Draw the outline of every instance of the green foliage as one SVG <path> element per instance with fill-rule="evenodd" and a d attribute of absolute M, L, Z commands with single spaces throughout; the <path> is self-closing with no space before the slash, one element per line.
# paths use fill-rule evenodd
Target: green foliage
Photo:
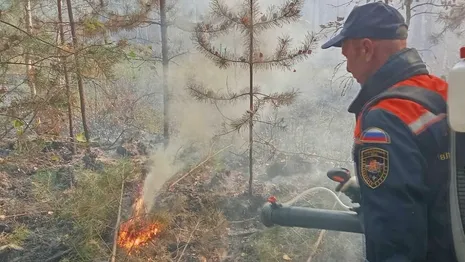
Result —
<path fill-rule="evenodd" d="M 135 106 L 133 116 L 134 114 L 134 124 L 140 128 L 147 131 L 148 132 L 153 134 L 160 133 L 162 132 L 163 116 L 159 111 L 153 108 L 139 106 Z"/>
<path fill-rule="evenodd" d="M 15 118 L 12 122 L 13 126 L 16 130 L 18 136 L 22 135 L 24 130 L 24 122 L 20 120 L 16 119 Z"/>
<path fill-rule="evenodd" d="M 12 233 L 5 235 L 0 234 L 0 246 L 7 245 L 16 245 L 21 247 L 22 246 L 24 241 L 30 236 L 31 232 L 26 226 L 22 225 L 20 225 L 14 229 Z"/>
<path fill-rule="evenodd" d="M 63 174 L 57 170 L 49 169 L 45 170 L 40 170 L 32 177 L 32 181 L 33 187 L 32 192 L 36 199 L 37 199 L 44 203 L 48 203 L 52 208 L 60 208 L 60 192 L 70 186 L 70 180 L 67 184 L 63 178 Z"/>
<path fill-rule="evenodd" d="M 128 54 L 129 57 L 132 58 L 136 58 L 137 56 L 135 52 L 131 50 Z"/>
<path fill-rule="evenodd" d="M 46 145 L 46 141 L 44 139 L 40 138 L 31 140 L 26 137 L 21 135 L 22 136 L 19 136 L 15 142 L 15 144 L 14 148 L 17 154 L 23 154 L 25 158 L 29 156 L 32 156 L 38 154 L 43 150 Z"/>
<path fill-rule="evenodd" d="M 105 29 L 105 28 L 104 24 L 97 19 L 98 18 L 91 17 L 89 18 L 84 19 L 83 23 L 84 31 L 86 35 L 90 35 L 98 33 L 102 33 Z"/>
<path fill-rule="evenodd" d="M 87 142 L 84 132 L 81 132 L 75 135 L 77 136 L 75 137 L 76 141 L 83 143 L 86 143 Z"/>
<path fill-rule="evenodd" d="M 93 258 L 104 256 L 108 257 L 108 252 L 106 241 L 110 240 L 102 237 L 111 233 L 111 228 L 117 216 L 118 202 L 121 191 L 121 184 L 131 177 L 133 169 L 132 163 L 126 160 L 122 160 L 114 164 L 106 166 L 105 171 L 97 173 L 85 170 L 73 170 L 76 175 L 76 183 L 75 187 L 71 187 L 69 180 L 74 178 L 66 177 L 71 172 L 64 170 L 42 170 L 38 172 L 33 176 L 34 194 L 40 201 L 48 203 L 54 207 L 57 211 L 58 219 L 72 222 L 73 226 L 72 230 L 74 233 L 72 238 L 66 240 L 71 242 L 67 244 L 75 247 L 79 255 L 71 261 L 89 261 Z M 70 189 L 66 195 L 62 195 L 65 189 Z"/>
<path fill-rule="evenodd" d="M 300 13 L 303 6 L 303 0 L 290 0 L 286 1 L 280 6 L 271 6 L 268 11 L 262 14 L 258 0 L 249 1 L 245 1 L 240 10 L 236 12 L 218 0 L 212 0 L 211 5 L 211 21 L 205 21 L 197 25 L 194 36 L 195 42 L 200 52 L 215 63 L 220 68 L 226 68 L 233 64 L 247 68 L 252 64 L 255 69 L 291 69 L 291 66 L 307 58 L 315 46 L 317 39 L 314 34 L 308 34 L 301 46 L 292 49 L 290 36 L 286 36 L 278 37 L 278 45 L 275 51 L 269 54 L 264 52 L 260 52 L 260 48 L 253 42 L 257 42 L 260 32 L 287 24 L 296 21 L 300 18 Z M 232 30 L 237 30 L 241 32 L 244 44 L 243 48 L 246 52 L 237 55 L 226 48 L 218 50 L 212 45 L 212 38 L 219 37 Z M 253 56 L 247 53 L 250 49 L 254 50 Z M 252 14 L 249 13 L 251 8 Z M 253 39 L 252 43 L 249 39 Z"/>
<path fill-rule="evenodd" d="M 261 50 L 262 46 L 259 45 L 260 32 L 299 20 L 304 1 L 298 0 L 287 0 L 280 6 L 271 6 L 267 12 L 262 12 L 258 0 L 245 1 L 239 10 L 234 10 L 218 0 L 211 0 L 212 7 L 209 20 L 199 23 L 195 29 L 194 40 L 197 47 L 205 56 L 211 60 L 220 68 L 226 68 L 234 64 L 255 70 L 264 70 L 279 69 L 290 70 L 293 65 L 310 57 L 319 39 L 316 34 L 308 33 L 300 46 L 292 48 L 291 37 L 287 35 L 279 37 L 277 47 L 273 50 Z M 298 93 L 295 89 L 280 93 L 263 94 L 258 87 L 254 85 L 238 92 L 230 92 L 223 94 L 214 91 L 195 81 L 189 81 L 188 88 L 193 97 L 201 101 L 208 101 L 216 105 L 219 102 L 232 102 L 242 99 L 253 99 L 253 107 L 243 114 L 240 118 L 231 120 L 229 124 L 233 130 L 239 130 L 249 126 L 251 122 L 262 122 L 259 113 L 266 105 L 276 108 L 289 105 L 293 103 Z M 215 48 L 213 42 L 215 38 L 219 38 L 231 30 L 239 30 L 243 39 L 243 51 L 239 53 L 231 52 L 227 47 Z"/>
<path fill-rule="evenodd" d="M 129 161 L 123 160 L 113 165 L 105 167 L 105 171 L 97 173 L 84 170 L 79 170 L 76 185 L 65 198 L 60 198 L 60 209 L 57 215 L 62 219 L 72 221 L 73 225 L 73 236 L 68 244 L 75 247 L 77 256 L 72 261 L 91 261 L 92 259 L 109 257 L 109 251 L 106 241 L 111 242 L 108 236 L 112 234 L 112 228 L 116 220 L 120 194 L 121 194 L 121 184 L 132 176 L 133 166 Z M 53 173 L 47 172 L 49 178 L 37 180 L 45 182 L 41 184 L 47 187 L 47 183 L 52 184 L 57 182 L 56 177 Z"/>
<path fill-rule="evenodd" d="M 259 261 L 282 261 L 284 254 L 288 256 L 294 261 L 306 261 L 312 250 L 312 245 L 315 241 L 318 235 L 316 230 L 301 229 L 291 230 L 289 228 L 279 227 L 272 227 L 274 228 L 267 229 L 253 236 L 250 246 L 251 253 L 256 255 Z"/>
<path fill-rule="evenodd" d="M 76 70 L 73 53 L 79 58 L 81 75 L 84 81 L 84 85 L 94 84 L 101 85 L 114 78 L 113 67 L 125 57 L 119 46 L 105 43 L 102 34 L 105 30 L 105 24 L 91 12 L 75 12 L 75 18 L 79 43 L 78 47 L 73 46 L 69 33 L 69 26 L 64 24 L 65 37 L 63 46 L 56 33 L 57 27 L 56 21 L 57 11 L 52 5 L 47 11 L 47 17 L 39 12 L 37 6 L 41 3 L 33 1 L 32 15 L 34 15 L 32 33 L 27 33 L 24 17 L 24 2 L 16 0 L 14 5 L 8 10 L 0 14 L 0 83 L 5 83 L 7 87 L 16 87 L 1 98 L 7 97 L 15 102 L 5 106 L 7 112 L 0 119 L 4 125 L 16 118 L 30 120 L 31 116 L 39 111 L 51 118 L 56 116 L 61 121 L 51 120 L 64 131 L 64 114 L 68 109 L 68 99 L 64 83 L 64 65 L 66 65 L 71 92 L 72 116 L 77 109 Z M 12 81 L 10 76 L 24 76 L 28 57 L 33 66 L 29 72 L 28 78 L 37 90 L 37 97 L 30 98 L 30 89 L 27 82 Z M 63 5 L 63 17 L 66 21 L 67 14 L 66 5 Z M 59 128 L 49 128 L 54 131 L 60 132 Z M 27 131 L 22 129 L 21 134 Z M 45 130 L 40 134 L 49 132 Z M 39 113 L 38 117 L 44 118 Z M 29 129 L 35 127 L 29 125 Z"/>

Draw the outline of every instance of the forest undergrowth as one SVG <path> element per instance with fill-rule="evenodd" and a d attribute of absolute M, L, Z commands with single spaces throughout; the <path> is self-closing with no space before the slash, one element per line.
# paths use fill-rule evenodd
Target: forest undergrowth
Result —
<path fill-rule="evenodd" d="M 147 243 L 129 251 L 119 246 L 113 248 L 119 215 L 122 223 L 130 218 L 133 204 L 140 195 L 143 181 L 148 172 L 149 157 L 134 149 L 133 156 L 129 157 L 95 147 L 87 148 L 78 145 L 76 155 L 70 155 L 70 142 L 49 142 L 36 140 L 25 143 L 20 147 L 16 143 L 4 144 L 2 149 L 9 154 L 2 157 L 0 163 L 0 261 L 107 261 L 112 258 L 116 261 L 295 261 L 306 261 L 318 236 L 318 231 L 275 227 L 267 230 L 259 221 L 259 209 L 271 194 L 283 198 L 292 197 L 302 190 L 295 186 L 256 180 L 254 185 L 256 192 L 252 198 L 247 193 L 247 176 L 225 165 L 226 161 L 220 157 L 208 157 L 199 165 L 187 166 L 163 185 L 150 213 L 150 218 L 159 228 L 158 234 Z M 325 196 L 312 198 L 312 206 L 324 206 Z M 121 203 L 122 215 L 117 214 Z"/>

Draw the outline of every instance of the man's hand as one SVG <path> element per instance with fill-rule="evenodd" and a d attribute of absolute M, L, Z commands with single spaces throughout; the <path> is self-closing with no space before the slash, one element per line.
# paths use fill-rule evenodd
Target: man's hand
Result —
<path fill-rule="evenodd" d="M 338 184 L 338 185 L 335 189 L 336 192 L 341 192 L 348 196 L 352 201 L 354 203 L 360 203 L 360 187 L 356 176 L 352 176 L 347 182 Z"/>

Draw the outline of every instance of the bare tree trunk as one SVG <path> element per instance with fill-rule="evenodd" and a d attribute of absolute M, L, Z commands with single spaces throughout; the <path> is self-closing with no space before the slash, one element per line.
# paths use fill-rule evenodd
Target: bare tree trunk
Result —
<path fill-rule="evenodd" d="M 80 102 L 82 121 L 84 132 L 85 137 L 87 142 L 89 142 L 90 138 L 89 132 L 87 124 L 86 113 L 86 105 L 84 93 L 83 83 L 80 69 L 80 65 L 78 57 L 76 54 L 76 50 L 78 50 L 78 40 L 76 34 L 71 2 L 71 0 L 66 0 L 71 31 L 73 42 L 74 53 L 74 57 L 76 69 L 76 74 L 78 85 L 78 89 L 80 98 Z"/>
<path fill-rule="evenodd" d="M 404 12 L 406 12 L 406 16 L 405 17 L 407 26 L 410 26 L 410 23 L 412 15 L 411 13 L 412 11 L 411 7 L 413 0 L 404 0 L 404 3 L 406 11 Z"/>
<path fill-rule="evenodd" d="M 253 0 L 250 0 L 250 11 L 249 9 L 250 14 L 249 23 L 250 23 L 249 30 L 249 71 L 249 102 L 250 117 L 249 122 L 249 188 L 248 192 L 251 197 L 253 194 L 252 186 L 253 182 L 253 124 L 254 104 L 253 97 L 254 99 L 253 92 L 253 73 L 254 46 L 253 42 L 254 38 L 253 29 Z"/>
<path fill-rule="evenodd" d="M 70 89 L 70 86 L 69 75 L 66 63 L 66 58 L 62 58 L 61 61 L 64 74 L 65 83 L 67 99 L 68 99 L 68 114 L 69 130 L 69 134 L 71 142 L 73 142 L 74 142 L 74 132 L 72 113 L 72 97 Z M 62 5 L 62 0 L 57 0 L 57 5 L 59 25 L 58 24 L 61 45 L 64 46 L 65 44 L 65 40 L 63 20 Z M 75 152 L 75 148 L 74 143 L 73 143 L 72 150 L 73 155 Z"/>
<path fill-rule="evenodd" d="M 449 50 L 448 41 L 449 43 L 448 39 L 447 34 L 445 38 L 444 36 L 444 44 L 442 49 L 443 51 L 442 67 L 442 71 L 445 75 L 447 71 L 448 72 L 449 67 L 448 64 L 448 54 L 449 56 L 448 48 Z"/>
<path fill-rule="evenodd" d="M 170 135 L 169 135 L 170 111 L 169 105 L 170 101 L 170 91 L 168 87 L 169 86 L 168 82 L 169 64 L 168 50 L 167 35 L 167 31 L 166 10 L 165 0 L 160 0 L 160 17 L 161 31 L 162 51 L 162 55 L 163 77 L 162 81 L 163 89 L 163 99 L 164 113 L 163 124 L 164 146 L 165 150 L 168 147 Z"/>
<path fill-rule="evenodd" d="M 105 45 L 110 43 L 109 38 L 109 33 L 107 29 L 105 27 L 104 30 L 103 34 L 104 40 Z M 104 0 L 100 0 L 99 2 L 101 10 L 102 9 L 105 7 L 105 3 Z"/>
<path fill-rule="evenodd" d="M 35 84 L 35 70 L 33 66 L 32 67 L 33 60 L 32 62 L 31 56 L 32 50 L 30 49 L 28 50 L 27 50 L 25 58 L 26 62 L 26 70 L 27 82 L 30 89 L 31 95 L 33 97 L 37 96 L 37 92 Z M 27 33 L 31 35 L 32 33 L 32 28 L 33 26 L 32 21 L 31 0 L 26 0 L 25 7 L 26 29 Z"/>

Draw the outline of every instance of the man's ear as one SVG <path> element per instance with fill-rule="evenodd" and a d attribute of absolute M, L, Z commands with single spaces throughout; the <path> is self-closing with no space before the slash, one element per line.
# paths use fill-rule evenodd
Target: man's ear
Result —
<path fill-rule="evenodd" d="M 364 53 L 366 62 L 370 62 L 373 58 L 374 54 L 374 45 L 373 41 L 367 38 L 363 38 L 365 39 L 362 39 L 360 45 L 361 43 L 362 52 Z"/>

